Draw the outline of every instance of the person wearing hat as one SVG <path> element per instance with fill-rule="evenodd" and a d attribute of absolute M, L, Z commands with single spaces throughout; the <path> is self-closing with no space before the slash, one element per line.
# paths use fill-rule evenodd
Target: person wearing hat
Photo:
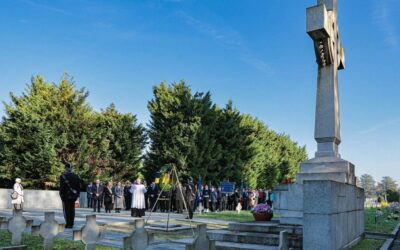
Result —
<path fill-rule="evenodd" d="M 65 169 L 63 173 L 60 177 L 60 189 L 59 193 L 63 204 L 64 219 L 65 217 L 66 224 L 65 228 L 73 228 L 75 215 L 75 201 L 79 198 L 80 192 L 80 185 L 82 181 L 76 174 L 72 173 L 72 166 L 69 162 L 65 164 Z"/>
<path fill-rule="evenodd" d="M 193 185 L 193 180 L 190 176 L 187 181 L 187 183 L 185 187 L 185 197 L 188 211 L 189 215 L 186 219 L 190 219 L 190 221 L 193 217 L 194 202 L 196 197 L 197 190 L 194 184 Z"/>

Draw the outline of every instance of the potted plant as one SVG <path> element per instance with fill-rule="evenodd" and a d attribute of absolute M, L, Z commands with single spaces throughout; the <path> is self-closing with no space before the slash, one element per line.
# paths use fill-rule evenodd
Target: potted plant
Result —
<path fill-rule="evenodd" d="M 259 204 L 255 206 L 255 207 L 251 209 L 251 213 L 252 213 L 255 220 L 258 221 L 269 221 L 272 219 L 273 215 L 273 209 L 267 204 Z"/>

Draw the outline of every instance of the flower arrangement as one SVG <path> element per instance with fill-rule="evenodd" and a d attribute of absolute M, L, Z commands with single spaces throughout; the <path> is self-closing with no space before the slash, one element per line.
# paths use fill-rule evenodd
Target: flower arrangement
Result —
<path fill-rule="evenodd" d="M 257 205 L 253 208 L 251 209 L 251 213 L 273 213 L 273 211 L 271 207 L 267 204 L 259 204 Z"/>
<path fill-rule="evenodd" d="M 256 221 L 268 221 L 272 219 L 273 215 L 273 211 L 271 207 L 267 204 L 257 204 L 253 209 L 252 207 L 251 212 Z"/>
<path fill-rule="evenodd" d="M 389 206 L 389 210 L 393 213 L 397 213 L 396 214 L 400 213 L 400 202 L 393 202 L 395 203 L 391 203 Z"/>

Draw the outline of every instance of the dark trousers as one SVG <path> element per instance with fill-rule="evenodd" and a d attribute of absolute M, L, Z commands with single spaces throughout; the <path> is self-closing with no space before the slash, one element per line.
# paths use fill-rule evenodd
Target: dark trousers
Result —
<path fill-rule="evenodd" d="M 96 208 L 97 208 L 97 212 L 100 212 L 100 209 L 102 200 L 100 199 L 93 199 L 93 211 L 96 212 Z"/>
<path fill-rule="evenodd" d="M 125 200 L 126 210 L 131 210 L 132 195 L 125 195 L 124 198 L 125 196 Z"/>
<path fill-rule="evenodd" d="M 74 224 L 75 212 L 75 200 L 64 200 L 63 203 L 63 210 L 64 216 L 66 223 L 66 228 L 72 228 Z"/>
<path fill-rule="evenodd" d="M 188 207 L 189 218 L 192 219 L 193 217 L 194 201 L 194 200 L 192 201 L 188 201 L 187 205 Z"/>
<path fill-rule="evenodd" d="M 212 212 L 216 212 L 217 208 L 217 203 L 215 202 L 211 202 L 211 208 Z"/>
<path fill-rule="evenodd" d="M 203 205 L 204 209 L 209 209 L 209 197 L 204 197 L 203 201 Z"/>
<path fill-rule="evenodd" d="M 150 209 L 153 209 L 154 208 L 154 211 L 157 211 L 157 207 L 154 207 L 155 204 L 156 204 L 157 198 L 155 195 L 152 197 L 150 197 Z"/>
<path fill-rule="evenodd" d="M 92 208 L 93 204 L 93 198 L 89 197 L 87 197 L 87 206 L 88 208 Z"/>

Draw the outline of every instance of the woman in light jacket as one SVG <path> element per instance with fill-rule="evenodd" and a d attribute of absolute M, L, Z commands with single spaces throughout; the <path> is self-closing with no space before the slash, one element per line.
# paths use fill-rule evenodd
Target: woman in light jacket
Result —
<path fill-rule="evenodd" d="M 122 182 L 118 182 L 117 186 L 114 189 L 115 205 L 115 209 L 116 213 L 120 213 L 121 209 L 125 208 L 124 207 L 124 188 L 121 183 Z"/>
<path fill-rule="evenodd" d="M 24 196 L 23 198 L 24 193 L 23 192 L 23 188 L 21 184 L 21 180 L 20 178 L 16 178 L 15 183 L 13 187 L 13 192 L 17 193 L 18 194 L 16 198 L 14 199 L 12 199 L 12 204 L 15 210 L 23 210 Z"/>

